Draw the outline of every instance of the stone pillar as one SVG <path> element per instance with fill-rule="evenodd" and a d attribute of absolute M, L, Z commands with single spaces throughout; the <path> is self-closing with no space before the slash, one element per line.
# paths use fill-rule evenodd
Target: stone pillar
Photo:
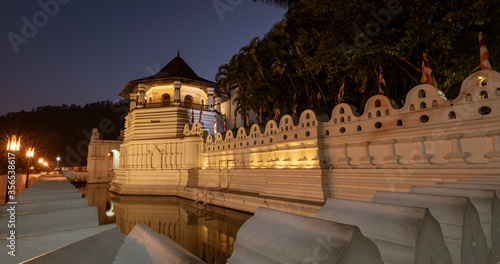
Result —
<path fill-rule="evenodd" d="M 494 131 L 489 131 L 486 133 L 486 137 L 491 137 L 492 141 L 493 150 L 488 152 L 483 156 L 488 159 L 489 159 L 489 163 L 500 163 L 500 130 L 492 130 Z"/>
<path fill-rule="evenodd" d="M 208 107 L 210 110 L 214 110 L 214 95 L 215 89 L 213 87 L 209 87 L 207 88 L 208 96 Z"/>
<path fill-rule="evenodd" d="M 216 104 L 216 111 L 220 113 L 221 111 L 221 99 L 222 98 L 219 97 L 215 98 Z"/>
<path fill-rule="evenodd" d="M 138 94 L 137 108 L 141 108 L 145 107 L 146 99 L 146 91 L 145 84 L 139 84 L 138 86 L 138 90 L 139 96 Z"/>
<path fill-rule="evenodd" d="M 399 164 L 398 160 L 400 159 L 399 155 L 396 155 L 395 146 L 395 140 L 391 139 L 383 142 L 382 143 L 387 145 L 388 147 L 388 155 L 383 158 L 384 162 L 387 164 L 395 164 L 395 165 Z"/>
<path fill-rule="evenodd" d="M 462 152 L 460 139 L 462 135 L 458 133 L 454 133 L 456 134 L 450 134 L 445 136 L 445 140 L 449 140 L 451 142 L 451 146 L 452 150 L 450 153 L 446 154 L 444 158 L 450 161 L 449 162 L 449 163 L 454 164 L 459 163 L 463 163 L 465 162 L 464 158 L 468 155 Z"/>
<path fill-rule="evenodd" d="M 131 111 L 135 109 L 137 105 L 137 94 L 135 93 L 131 93 L 129 94 L 130 106 L 129 110 Z"/>
<path fill-rule="evenodd" d="M 371 161 L 372 161 L 372 157 L 369 154 L 369 143 L 368 141 L 363 143 L 360 145 L 364 147 L 364 156 L 359 159 L 359 160 L 361 164 L 359 165 L 366 166 L 371 166 L 373 165 Z"/>
<path fill-rule="evenodd" d="M 429 161 L 430 155 L 426 154 L 425 151 L 425 138 L 423 137 L 418 137 L 413 139 L 413 142 L 417 144 L 416 149 L 417 147 L 417 154 L 414 155 L 410 158 L 415 161 L 415 164 L 429 164 Z"/>
<path fill-rule="evenodd" d="M 180 93 L 181 85 L 181 81 L 174 81 L 174 99 L 173 106 L 180 106 L 181 104 L 181 91 Z"/>
<path fill-rule="evenodd" d="M 348 147 L 346 143 L 344 143 L 337 146 L 340 148 L 342 148 L 342 157 L 340 157 L 337 159 L 337 163 L 342 166 L 349 166 L 350 164 L 349 165 L 350 158 L 348 157 L 347 148 Z"/>

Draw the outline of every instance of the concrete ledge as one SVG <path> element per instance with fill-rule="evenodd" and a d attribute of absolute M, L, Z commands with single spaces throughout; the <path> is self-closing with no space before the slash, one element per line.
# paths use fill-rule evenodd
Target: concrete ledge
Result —
<path fill-rule="evenodd" d="M 382 263 L 379 251 L 374 243 L 362 235 L 358 227 L 278 211 L 260 207 L 252 217 L 245 222 L 238 232 L 232 256 L 228 260 L 227 264 L 252 264 L 257 263 L 261 264 L 274 263 Z"/>
<path fill-rule="evenodd" d="M 53 188 L 49 188 L 45 189 L 42 189 L 34 191 L 27 191 L 18 193 L 17 197 L 24 197 L 36 195 L 46 195 L 50 194 L 51 195 L 69 193 L 73 193 L 78 192 L 78 190 L 73 188 L 74 189 L 65 188 L 51 189 Z"/>
<path fill-rule="evenodd" d="M 50 264 L 55 263 L 89 264 L 87 263 L 98 264 L 107 264 L 111 263 L 122 245 L 125 237 L 121 232 L 119 227 L 116 227 L 89 237 L 61 248 L 47 253 L 43 255 L 30 260 L 24 263 Z"/>
<path fill-rule="evenodd" d="M 485 182 L 486 183 L 475 183 L 459 182 L 457 183 L 437 183 L 436 186 L 438 188 L 457 188 L 461 189 L 478 190 L 495 190 L 498 197 L 500 194 L 500 184 L 493 184 Z"/>
<path fill-rule="evenodd" d="M 418 194 L 383 192 L 376 192 L 372 202 L 395 204 L 410 206 L 427 207 L 435 218 L 440 224 L 445 239 L 445 243 L 451 253 L 452 263 L 487 263 L 489 257 L 485 235 L 482 229 L 477 211 L 468 198 L 452 196 L 443 196 Z"/>
<path fill-rule="evenodd" d="M 16 227 L 15 231 L 17 236 L 46 233 L 65 230 L 97 226 L 99 226 L 97 210 L 97 206 L 91 206 L 93 207 L 88 207 L 68 209 L 43 212 L 16 215 Z M 2 228 L 0 231 L 0 238 L 8 237 L 7 228 Z M 10 216 L 2 216 L 0 219 L 0 223 L 7 223 Z"/>
<path fill-rule="evenodd" d="M 138 223 L 132 230 L 126 238 L 115 259 L 114 264 L 129 263 L 141 263 L 145 264 L 150 263 L 189 264 L 202 264 L 204 262 L 166 236 L 158 233 L 141 223 Z"/>
<path fill-rule="evenodd" d="M 425 264 L 432 263 L 451 263 L 451 257 L 450 253 L 445 245 L 440 225 L 432 216 L 427 208 L 355 201 L 336 199 L 329 198 L 324 206 L 318 213 L 316 217 L 320 219 L 357 226 L 365 236 L 374 242 L 378 247 L 380 251 L 382 259 L 385 263 L 420 263 Z"/>
<path fill-rule="evenodd" d="M 493 264 L 494 263 L 500 262 L 500 201 L 495 191 L 491 190 L 467 190 L 455 188 L 441 188 L 419 187 L 412 187 L 409 193 L 429 194 L 434 195 L 467 197 L 476 208 L 478 212 L 481 223 L 481 226 L 486 236 L 488 247 Z"/>
<path fill-rule="evenodd" d="M 53 200 L 37 202 L 33 202 L 19 203 L 16 206 L 16 214 L 37 212 L 57 210 L 85 207 L 89 205 L 87 196 L 84 198 L 78 198 L 59 200 Z M 0 205 L 0 216 L 7 215 L 5 210 L 11 206 L 9 205 Z"/>
<path fill-rule="evenodd" d="M 19 263 L 38 256 L 45 253 L 59 248 L 110 229 L 116 227 L 116 224 L 111 224 L 107 225 L 104 225 L 86 228 L 76 229 L 29 236 L 25 236 L 16 238 L 16 256 L 14 257 L 9 256 L 3 257 L 1 263 L 10 264 Z M 6 248 L 6 240 L 0 240 L 0 247 Z"/>
<path fill-rule="evenodd" d="M 54 194 L 55 195 L 47 194 L 42 195 L 24 196 L 18 197 L 13 201 L 20 202 L 34 202 L 41 201 L 58 200 L 65 199 L 82 198 L 82 194 L 78 192 L 70 192 L 72 193 Z"/>

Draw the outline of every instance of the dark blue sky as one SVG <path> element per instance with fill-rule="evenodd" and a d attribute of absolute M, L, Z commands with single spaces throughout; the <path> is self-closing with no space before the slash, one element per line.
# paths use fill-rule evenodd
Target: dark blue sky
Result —
<path fill-rule="evenodd" d="M 181 56 L 200 77 L 213 80 L 219 66 L 225 63 L 255 36 L 262 36 L 282 17 L 286 10 L 248 0 L 147 0 L 139 1 L 121 0 L 104 1 L 92 0 L 39 0 L 44 3 L 57 3 L 59 11 L 52 5 L 48 13 L 35 0 L 1 1 L 0 32 L 0 66 L 3 96 L 0 97 L 0 115 L 13 111 L 26 110 L 45 105 L 82 104 L 103 100 L 117 100 L 119 92 L 128 81 L 153 74 L 175 57 L 179 48 Z M 24 29 L 23 16 L 31 23 L 35 22 L 36 33 Z M 11 41 L 17 42 L 17 54 Z M 214 3 L 221 8 L 217 13 Z M 228 8 L 225 12 L 221 12 L 223 7 Z"/>

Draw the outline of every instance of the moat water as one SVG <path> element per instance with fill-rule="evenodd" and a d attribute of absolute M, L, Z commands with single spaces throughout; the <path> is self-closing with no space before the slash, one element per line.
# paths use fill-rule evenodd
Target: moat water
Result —
<path fill-rule="evenodd" d="M 193 201 L 176 197 L 148 196 L 123 196 L 108 192 L 110 184 L 89 184 L 82 186 L 77 186 L 82 195 L 89 198 L 89 206 L 98 206 L 99 224 L 105 224 L 116 223 L 127 236 L 136 224 L 143 223 L 154 230 L 171 238 L 177 243 L 204 261 L 209 264 L 220 263 L 226 263 L 233 251 L 233 246 L 238 230 L 245 221 L 253 215 L 250 214 L 210 205 L 197 204 Z"/>

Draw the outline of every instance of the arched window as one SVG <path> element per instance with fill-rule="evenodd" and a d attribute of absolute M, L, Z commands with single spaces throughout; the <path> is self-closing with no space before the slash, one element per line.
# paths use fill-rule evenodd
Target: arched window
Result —
<path fill-rule="evenodd" d="M 437 102 L 438 101 L 434 100 L 432 102 L 432 107 L 437 107 Z"/>
<path fill-rule="evenodd" d="M 345 121 L 344 117 L 341 117 L 340 120 L 341 123 L 345 122 Z"/>
<path fill-rule="evenodd" d="M 362 131 L 362 129 L 360 125 L 357 126 L 357 131 Z"/>
<path fill-rule="evenodd" d="M 472 101 L 472 97 L 471 94 L 467 94 L 466 97 L 466 102 L 471 102 Z"/>
<path fill-rule="evenodd" d="M 385 111 L 385 115 L 390 115 L 390 113 L 389 109 L 386 109 Z"/>
<path fill-rule="evenodd" d="M 351 121 L 351 116 L 348 116 L 347 120 L 350 121 Z"/>
<path fill-rule="evenodd" d="M 381 105 L 381 104 L 380 100 L 376 100 L 375 103 L 375 107 L 380 107 Z"/>
<path fill-rule="evenodd" d="M 168 94 L 164 94 L 163 96 L 162 94 L 162 98 L 163 106 L 165 107 L 169 107 L 170 105 L 170 95 Z"/>
<path fill-rule="evenodd" d="M 376 114 L 377 117 L 380 117 L 381 116 L 381 112 L 379 111 L 377 111 Z"/>
<path fill-rule="evenodd" d="M 425 98 L 426 97 L 426 93 L 425 90 L 419 90 L 418 94 L 418 98 Z"/>
<path fill-rule="evenodd" d="M 344 109 L 342 106 L 339 110 L 339 112 L 340 114 L 344 114 Z"/>
<path fill-rule="evenodd" d="M 488 93 L 485 91 L 481 91 L 480 94 L 480 99 L 487 99 L 488 97 Z"/>
<path fill-rule="evenodd" d="M 452 112 L 449 112 L 449 119 L 456 119 L 456 113 L 454 111 L 450 111 Z"/>
<path fill-rule="evenodd" d="M 368 114 L 368 118 L 372 118 L 372 115 L 370 111 Z"/>
<path fill-rule="evenodd" d="M 402 126 L 403 125 L 403 121 L 401 120 L 397 120 L 397 126 Z"/>
<path fill-rule="evenodd" d="M 410 111 L 414 111 L 415 109 L 414 105 L 412 103 L 410 106 Z"/>
<path fill-rule="evenodd" d="M 426 103 L 425 102 L 421 102 L 420 105 L 420 109 L 426 109 Z"/>
<path fill-rule="evenodd" d="M 499 97 L 500 95 L 500 88 L 497 88 L 496 91 L 496 96 Z"/>
<path fill-rule="evenodd" d="M 186 95 L 184 99 L 184 107 L 190 108 L 191 106 L 192 108 L 192 103 L 193 99 L 191 95 Z"/>

